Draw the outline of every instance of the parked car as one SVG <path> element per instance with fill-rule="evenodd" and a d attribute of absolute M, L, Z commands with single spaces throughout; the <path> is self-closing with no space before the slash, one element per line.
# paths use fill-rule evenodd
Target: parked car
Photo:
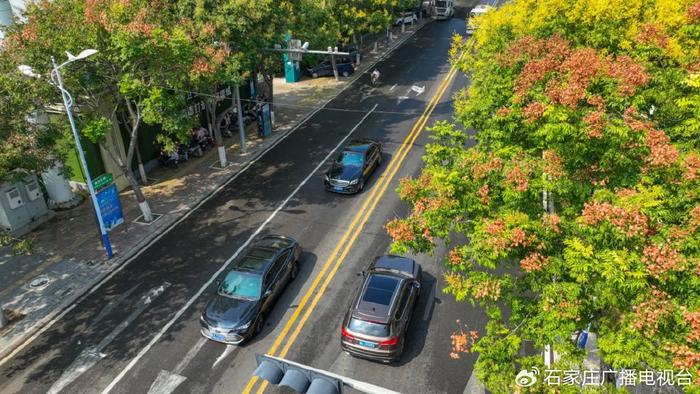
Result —
<path fill-rule="evenodd" d="M 324 61 L 317 65 L 307 70 L 308 74 L 314 78 L 325 76 L 334 76 L 333 70 L 332 63 L 330 59 L 325 59 Z M 354 65 L 353 60 L 347 57 L 338 57 L 336 60 L 336 64 L 339 75 L 346 77 L 354 73 Z"/>
<path fill-rule="evenodd" d="M 343 350 L 354 356 L 385 362 L 393 362 L 400 359 L 406 344 L 406 334 L 415 306 L 419 297 L 422 274 L 421 266 L 414 260 L 399 256 L 385 255 L 377 258 L 363 274 L 364 281 L 344 318 L 341 329 L 341 346 Z"/>
<path fill-rule="evenodd" d="M 415 12 L 411 11 L 404 11 L 401 16 L 397 17 L 394 21 L 393 25 L 396 26 L 403 24 L 410 24 L 416 22 L 418 19 Z"/>
<path fill-rule="evenodd" d="M 324 183 L 326 190 L 334 192 L 348 194 L 357 193 L 363 189 L 367 180 L 378 166 L 381 164 L 382 156 L 382 148 L 380 142 L 370 139 L 352 140 L 343 150 L 342 150 L 325 175 Z"/>
<path fill-rule="evenodd" d="M 277 299 L 282 293 L 288 283 L 297 277 L 299 270 L 299 259 L 301 255 L 301 248 L 295 239 L 277 235 L 270 235 L 259 238 L 239 257 L 232 264 L 232 268 L 221 281 L 217 283 L 217 293 L 207 304 L 200 318 L 202 336 L 212 340 L 228 344 L 239 344 L 259 333 L 263 329 L 265 316 L 273 307 Z"/>

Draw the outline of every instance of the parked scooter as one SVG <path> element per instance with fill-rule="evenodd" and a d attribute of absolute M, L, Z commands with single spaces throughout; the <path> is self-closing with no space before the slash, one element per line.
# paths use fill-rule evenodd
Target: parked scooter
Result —
<path fill-rule="evenodd" d="M 206 129 L 201 127 L 194 130 L 193 135 L 193 139 L 199 146 L 202 152 L 204 152 L 211 148 L 215 146 L 215 140 L 211 137 Z"/>

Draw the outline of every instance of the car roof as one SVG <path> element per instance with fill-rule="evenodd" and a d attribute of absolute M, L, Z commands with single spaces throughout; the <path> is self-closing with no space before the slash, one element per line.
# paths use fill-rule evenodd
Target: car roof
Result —
<path fill-rule="evenodd" d="M 295 243 L 293 239 L 286 237 L 274 235 L 268 235 L 260 238 L 254 241 L 253 245 L 248 248 L 243 256 L 236 260 L 232 269 L 249 271 L 261 273 L 265 272 L 272 262 L 280 252 L 286 249 Z"/>
<path fill-rule="evenodd" d="M 370 319 L 379 323 L 386 323 L 389 321 L 400 290 L 405 279 L 400 277 L 379 273 L 371 273 L 366 278 L 353 310 L 352 316 L 363 319 Z"/>

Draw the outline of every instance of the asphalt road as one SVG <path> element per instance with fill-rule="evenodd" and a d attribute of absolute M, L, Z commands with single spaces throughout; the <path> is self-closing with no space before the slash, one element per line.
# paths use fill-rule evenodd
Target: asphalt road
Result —
<path fill-rule="evenodd" d="M 399 178 L 418 174 L 428 134 L 424 129 L 403 157 L 399 149 L 450 71 L 447 55 L 451 33 L 464 31 L 464 7 L 452 21 L 431 22 L 377 66 L 383 75 L 379 86 L 373 89 L 366 74 L 320 111 L 193 214 L 92 293 L 0 369 L 0 393 L 99 393 L 109 389 L 114 393 L 243 393 L 255 367 L 255 353 L 265 353 L 278 341 L 286 358 L 405 393 L 462 393 L 471 372 L 474 356 L 450 360 L 450 334 L 458 329 L 457 318 L 474 329 L 483 328 L 484 315 L 442 293 L 442 248 L 432 256 L 416 256 L 424 268 L 423 289 L 410 330 L 410 339 L 402 361 L 395 365 L 384 365 L 352 358 L 339 350 L 340 323 L 352 293 L 361 282 L 357 274 L 376 256 L 387 252 L 389 240 L 382 227 L 389 219 L 406 214 L 406 208 L 394 194 Z M 213 291 L 216 274 L 258 229 L 261 234 L 274 233 L 295 237 L 304 249 L 299 278 L 285 290 L 261 334 L 245 346 L 227 346 L 202 339 L 199 333 L 199 314 Z M 384 161 L 362 193 L 353 197 L 326 193 L 321 185 L 326 158 L 346 138 L 370 137 L 384 143 Z M 468 84 L 464 76 L 457 72 L 426 122 L 451 119 L 453 94 Z M 307 302 L 302 310 L 309 316 L 293 318 L 306 294 L 319 294 L 315 279 L 324 271 L 323 279 L 333 275 L 317 304 Z M 354 219 L 371 209 L 371 215 L 352 242 L 344 237 Z M 336 246 L 344 241 L 349 253 L 339 260 Z M 323 270 L 327 262 L 338 263 L 336 272 Z M 397 161 L 403 161 L 390 179 L 388 171 Z M 374 196 L 381 197 L 376 205 L 363 206 Z M 251 392 L 259 392 L 262 383 L 256 382 Z"/>

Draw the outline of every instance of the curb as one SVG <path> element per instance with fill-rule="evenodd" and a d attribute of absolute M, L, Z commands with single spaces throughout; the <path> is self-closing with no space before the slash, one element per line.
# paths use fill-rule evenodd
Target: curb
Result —
<path fill-rule="evenodd" d="M 193 205 L 185 210 L 180 211 L 165 220 L 169 220 L 168 224 L 163 224 L 163 228 L 159 231 L 146 236 L 139 242 L 128 250 L 111 261 L 99 261 L 109 269 L 98 275 L 93 283 L 81 289 L 76 289 L 72 297 L 67 297 L 64 302 L 60 304 L 42 318 L 38 320 L 0 350 L 0 367 L 21 351 L 24 346 L 37 338 L 80 303 L 118 273 L 143 252 L 183 221 L 244 172 L 261 157 L 271 150 L 304 124 L 312 117 L 357 81 L 366 71 L 385 59 L 430 21 L 426 21 L 398 40 L 394 40 L 384 53 L 367 63 L 368 67 L 361 73 L 354 73 L 352 78 L 345 79 L 346 85 L 305 115 L 286 130 L 279 130 L 277 138 L 266 147 L 260 150 L 239 165 L 239 169 L 232 174 Z"/>

